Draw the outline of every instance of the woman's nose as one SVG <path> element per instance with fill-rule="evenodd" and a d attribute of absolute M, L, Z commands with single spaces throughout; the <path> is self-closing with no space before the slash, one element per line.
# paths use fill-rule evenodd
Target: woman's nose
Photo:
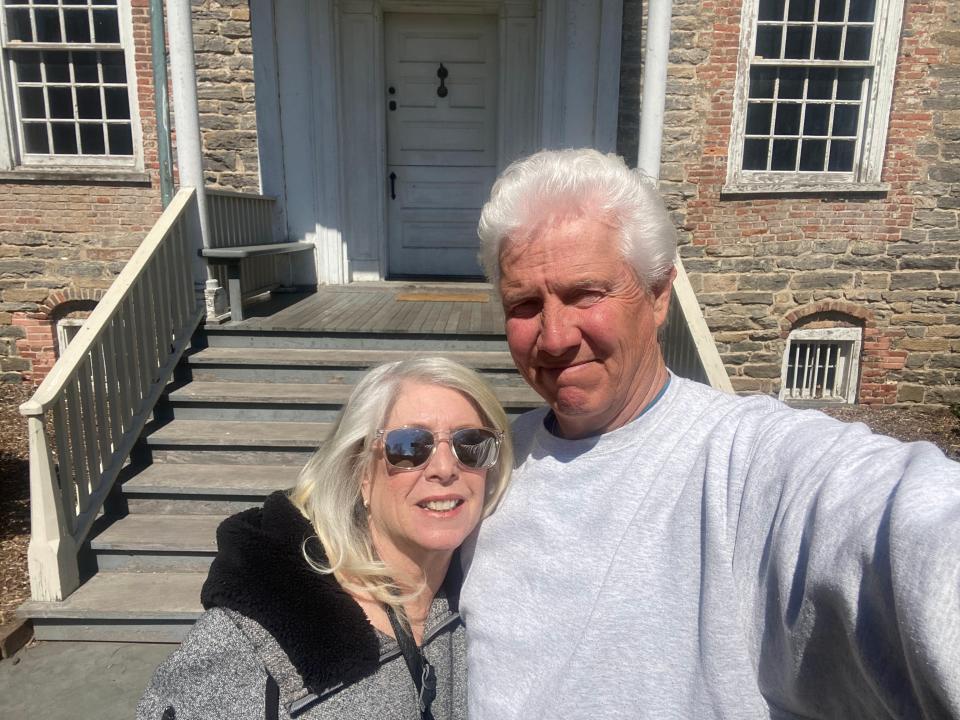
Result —
<path fill-rule="evenodd" d="M 453 452 L 451 442 L 449 438 L 438 439 L 438 444 L 426 468 L 427 479 L 437 482 L 444 483 L 452 482 L 458 476 L 459 466 Z"/>

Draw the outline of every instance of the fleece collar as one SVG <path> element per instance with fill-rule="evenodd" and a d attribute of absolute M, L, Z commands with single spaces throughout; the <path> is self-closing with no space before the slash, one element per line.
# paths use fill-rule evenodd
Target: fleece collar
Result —
<path fill-rule="evenodd" d="M 244 511 L 224 521 L 217 530 L 218 552 L 201 593 L 203 608 L 220 607 L 236 611 L 256 621 L 274 637 L 312 692 L 319 693 L 331 685 L 353 682 L 376 672 L 379 660 L 379 641 L 363 610 L 341 587 L 331 575 L 321 575 L 309 566 L 302 555 L 303 541 L 312 538 L 308 547 L 324 560 L 313 528 L 281 491 L 268 496 L 263 507 Z"/>

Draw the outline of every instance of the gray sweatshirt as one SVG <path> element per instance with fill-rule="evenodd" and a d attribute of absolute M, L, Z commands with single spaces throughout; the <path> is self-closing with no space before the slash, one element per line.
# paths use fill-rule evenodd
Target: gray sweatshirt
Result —
<path fill-rule="evenodd" d="M 545 409 L 526 414 L 514 423 L 519 471 L 499 509 L 482 525 L 459 605 L 468 631 L 470 720 L 557 718 L 817 718 L 960 717 L 960 468 L 927 443 L 903 444 L 812 411 L 795 411 L 767 397 L 736 398 L 675 377 L 663 397 L 643 415 L 617 431 L 573 442 L 557 438 L 544 429 Z"/>

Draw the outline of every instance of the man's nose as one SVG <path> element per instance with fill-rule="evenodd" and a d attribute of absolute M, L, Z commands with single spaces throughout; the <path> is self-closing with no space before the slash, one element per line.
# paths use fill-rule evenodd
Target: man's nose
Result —
<path fill-rule="evenodd" d="M 581 334 L 573 310 L 560 304 L 545 307 L 541 315 L 541 328 L 538 343 L 538 349 L 547 354 L 557 356 L 563 355 L 580 346 Z"/>

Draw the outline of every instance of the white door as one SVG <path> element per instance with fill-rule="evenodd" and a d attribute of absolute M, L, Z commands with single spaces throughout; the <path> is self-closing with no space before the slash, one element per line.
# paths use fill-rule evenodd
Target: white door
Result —
<path fill-rule="evenodd" d="M 423 15 L 398 13 L 385 15 L 385 67 L 387 102 L 387 178 L 389 274 L 396 275 L 480 276 L 482 272 L 477 258 L 478 242 L 476 231 L 481 209 L 496 175 L 497 18 L 483 15 Z"/>

